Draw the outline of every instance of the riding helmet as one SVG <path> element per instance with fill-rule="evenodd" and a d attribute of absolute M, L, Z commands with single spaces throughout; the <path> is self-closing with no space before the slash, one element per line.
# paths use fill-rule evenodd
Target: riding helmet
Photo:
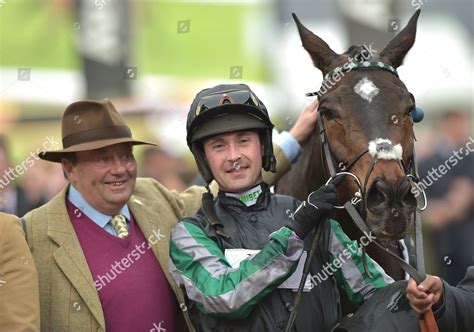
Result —
<path fill-rule="evenodd" d="M 276 160 L 273 152 L 272 139 L 272 133 L 273 125 L 270 120 L 266 107 L 262 102 L 251 90 L 246 84 L 222 84 L 200 91 L 196 96 L 191 105 L 187 119 L 187 144 L 194 156 L 200 173 L 206 182 L 209 183 L 214 179 L 205 156 L 202 142 L 205 138 L 229 132 L 247 130 L 257 130 L 260 135 L 260 139 L 263 146 L 262 167 L 267 171 L 276 172 Z"/>

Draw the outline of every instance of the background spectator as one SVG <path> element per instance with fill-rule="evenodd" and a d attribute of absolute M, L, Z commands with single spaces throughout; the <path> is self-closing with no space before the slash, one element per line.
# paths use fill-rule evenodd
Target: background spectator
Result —
<path fill-rule="evenodd" d="M 474 231 L 474 148 L 470 114 L 461 110 L 451 110 L 444 113 L 439 117 L 437 125 L 437 134 L 432 154 L 420 163 L 420 177 L 425 188 L 428 200 L 428 207 L 423 216 L 424 223 L 429 225 L 431 232 L 427 234 L 427 239 L 431 246 L 432 256 L 438 275 L 454 286 L 462 279 L 468 266 L 474 265 L 474 242 L 472 238 Z"/>

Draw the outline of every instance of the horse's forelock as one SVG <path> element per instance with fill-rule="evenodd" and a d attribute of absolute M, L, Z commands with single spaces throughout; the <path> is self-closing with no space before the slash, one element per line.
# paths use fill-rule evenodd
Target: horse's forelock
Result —
<path fill-rule="evenodd" d="M 373 61 L 378 59 L 378 57 L 373 57 L 371 52 L 370 50 L 367 46 L 363 45 L 351 45 L 348 50 L 342 54 L 342 56 L 346 61 L 350 59 L 352 59 L 355 61 Z"/>

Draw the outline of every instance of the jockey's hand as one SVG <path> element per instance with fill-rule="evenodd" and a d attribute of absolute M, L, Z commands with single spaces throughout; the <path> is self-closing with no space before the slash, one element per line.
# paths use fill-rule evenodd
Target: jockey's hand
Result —
<path fill-rule="evenodd" d="M 293 229 L 298 236 L 302 239 L 323 221 L 336 204 L 337 195 L 336 192 L 336 188 L 333 183 L 321 187 L 316 191 L 312 192 L 305 201 L 302 202 L 294 213 L 293 218 L 288 225 L 289 228 Z"/>
<path fill-rule="evenodd" d="M 409 303 L 413 310 L 419 314 L 422 314 L 426 312 L 434 305 L 438 306 L 442 304 L 443 298 L 443 283 L 440 278 L 432 275 L 427 275 L 426 279 L 421 283 L 417 285 L 415 280 L 411 278 L 408 283 L 406 291 Z"/>
<path fill-rule="evenodd" d="M 296 122 L 292 128 L 289 133 L 297 140 L 300 145 L 307 141 L 315 129 L 318 116 L 317 110 L 319 105 L 318 99 L 315 99 L 311 104 L 307 106 L 304 110 L 299 116 Z"/>

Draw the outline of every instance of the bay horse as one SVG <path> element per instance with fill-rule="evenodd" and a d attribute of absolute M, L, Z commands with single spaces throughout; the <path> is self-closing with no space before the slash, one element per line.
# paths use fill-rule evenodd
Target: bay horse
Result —
<path fill-rule="evenodd" d="M 409 226 L 413 221 L 417 200 L 412 190 L 409 174 L 414 162 L 414 133 L 411 112 L 415 111 L 415 99 L 398 76 L 396 71 L 415 41 L 417 22 L 420 11 L 418 10 L 411 18 L 405 28 L 396 35 L 379 54 L 373 55 L 367 52 L 367 48 L 360 46 L 352 46 L 344 53 L 338 54 L 331 49 L 325 41 L 306 28 L 293 13 L 304 49 L 308 52 L 315 66 L 322 72 L 324 80 L 320 90 L 316 93 L 319 98 L 319 129 L 312 134 L 310 140 L 303 146 L 301 156 L 291 169 L 276 185 L 276 192 L 304 199 L 313 191 L 325 183 L 329 176 L 327 167 L 328 159 L 334 164 L 336 172 L 351 172 L 353 176 L 346 176 L 342 184 L 338 186 L 338 197 L 341 202 L 346 202 L 358 192 L 358 211 L 379 241 L 388 249 L 400 257 L 402 256 L 402 246 L 399 240 L 405 237 Z M 380 264 L 389 275 L 397 281 L 405 278 L 404 272 L 393 258 L 375 246 L 368 245 L 367 254 Z M 342 228 L 352 240 L 360 239 L 362 234 L 344 210 L 337 210 L 332 216 L 341 223 Z M 346 300 L 342 303 L 344 312 L 353 309 Z M 326 138 L 330 153 L 324 154 L 324 140 Z"/>

